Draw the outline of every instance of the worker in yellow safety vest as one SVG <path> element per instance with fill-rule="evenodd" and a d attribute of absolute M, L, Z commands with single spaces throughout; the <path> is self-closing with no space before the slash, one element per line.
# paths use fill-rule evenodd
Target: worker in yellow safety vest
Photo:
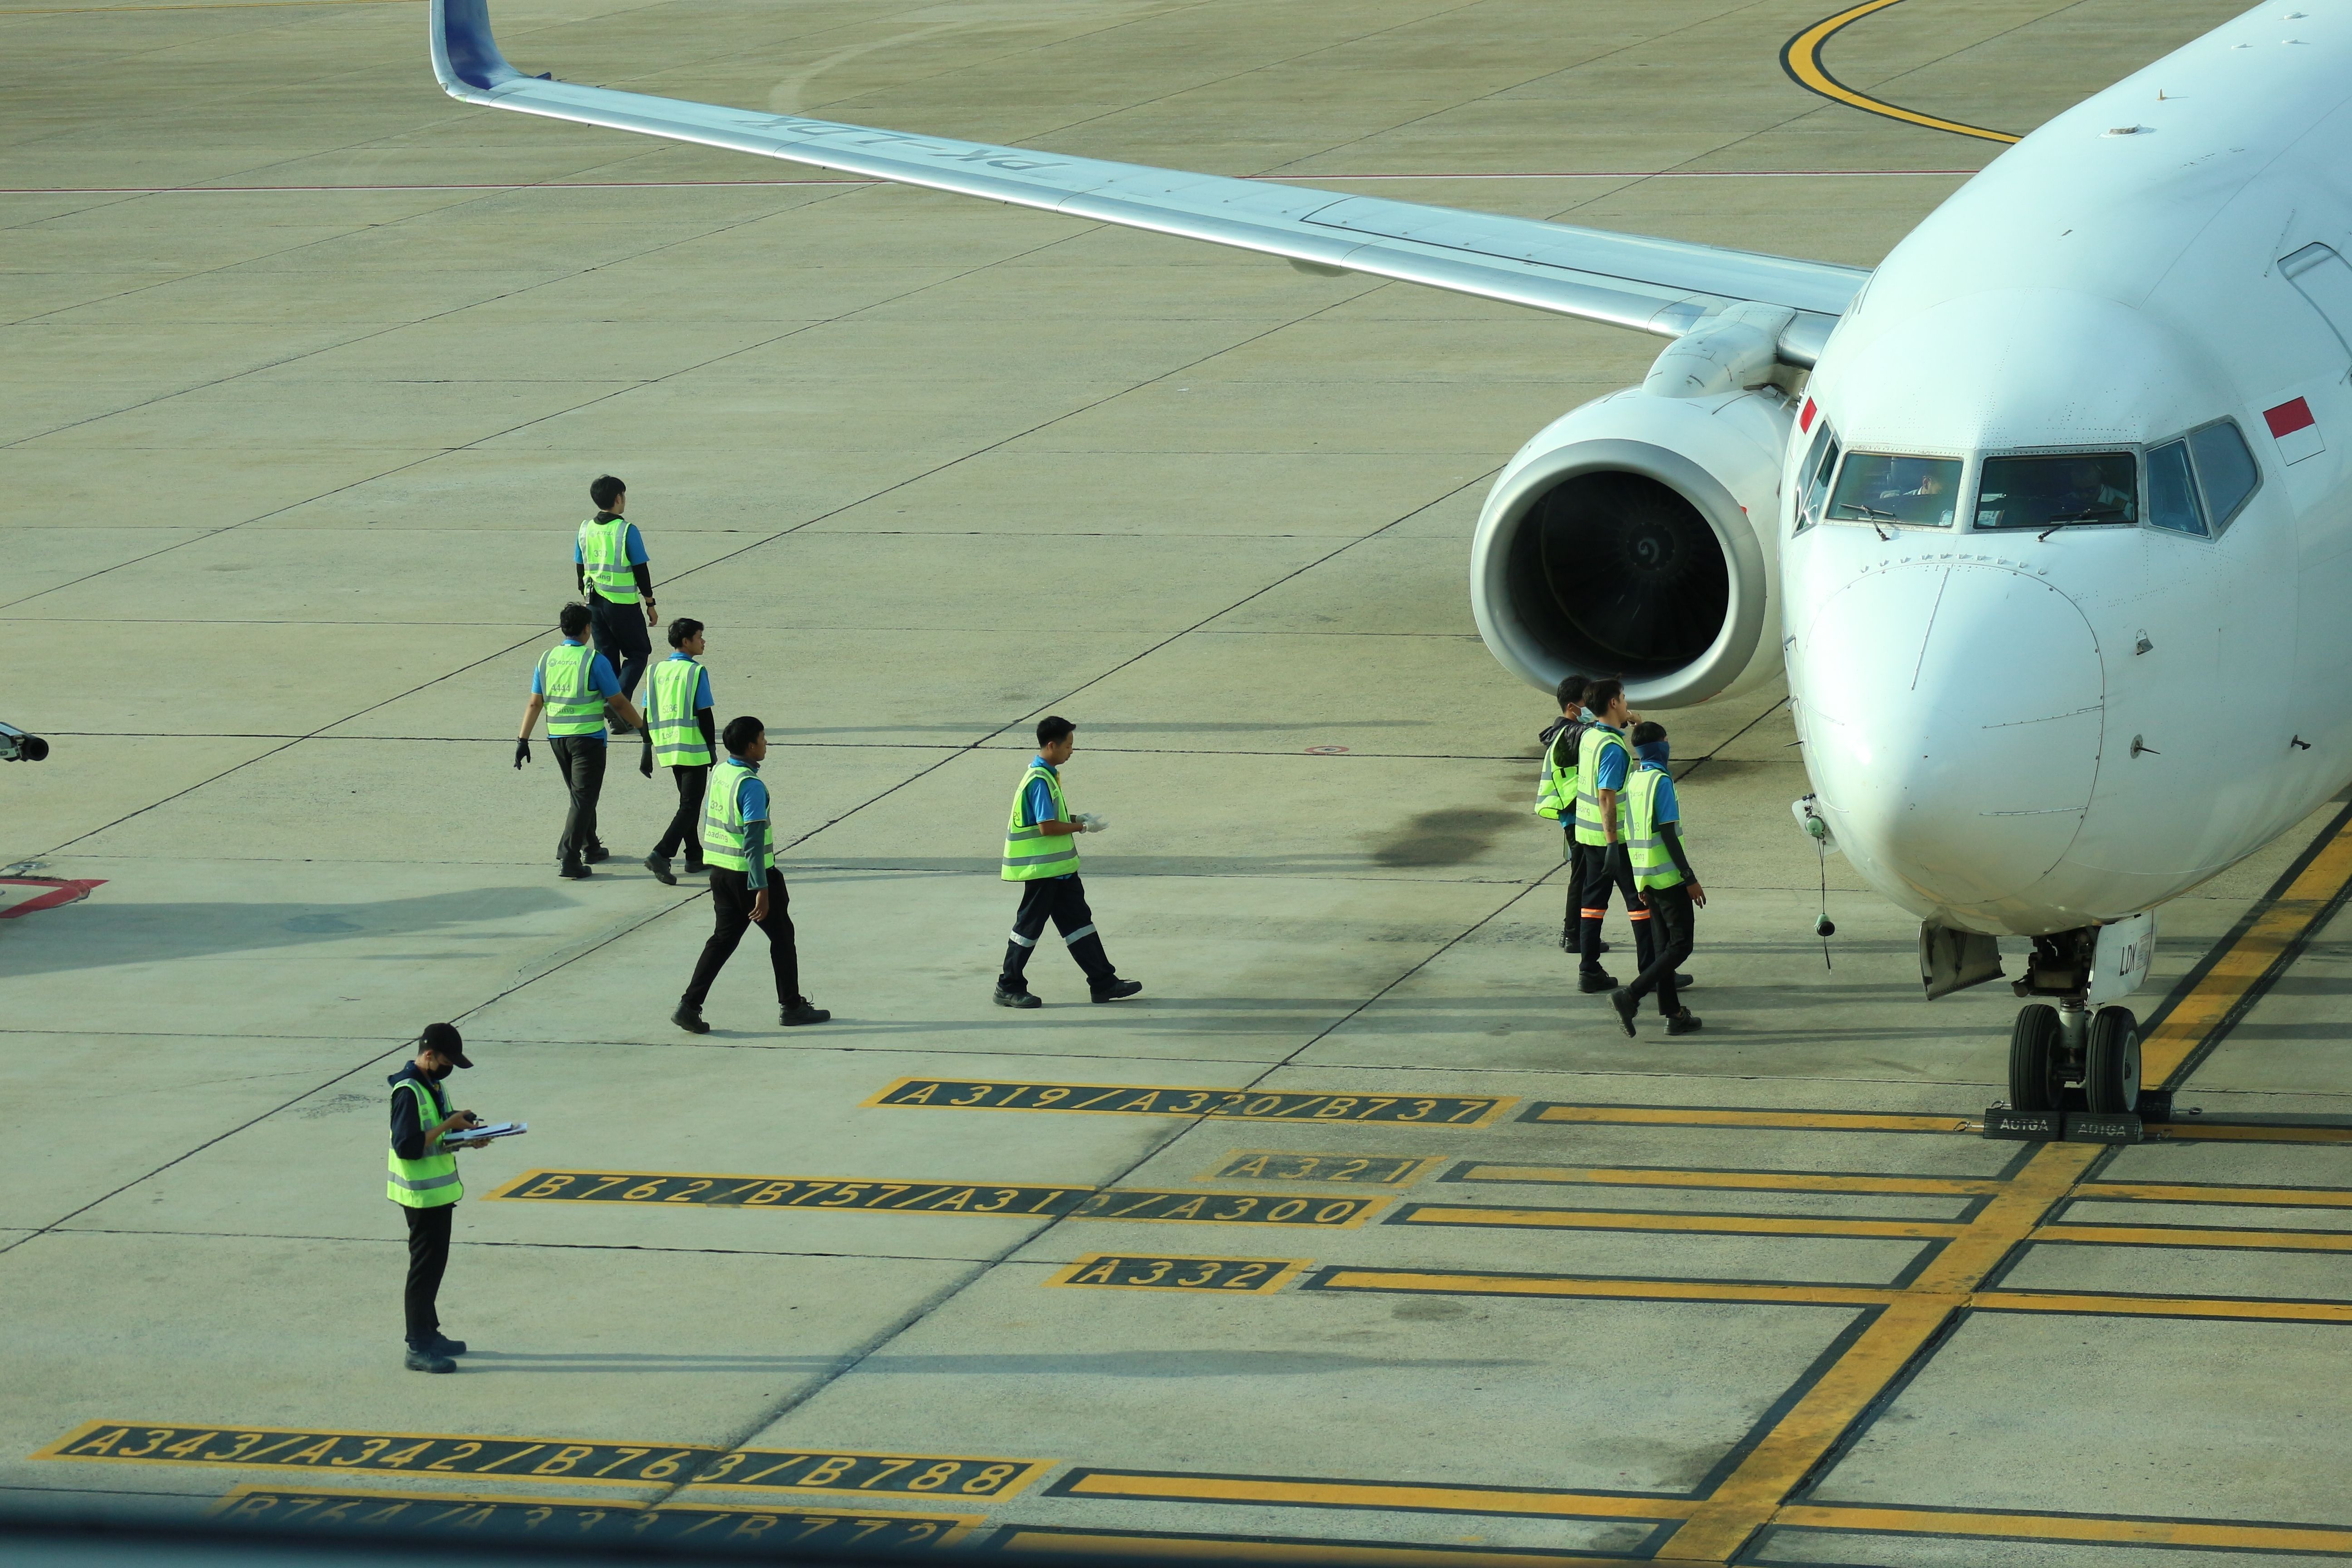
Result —
<path fill-rule="evenodd" d="M 530 736 L 544 711 L 551 747 L 570 793 L 570 805 L 557 847 L 559 874 L 569 880 L 589 878 L 593 865 L 610 858 L 597 833 L 597 813 L 606 765 L 605 712 L 609 707 L 625 729 L 640 728 L 642 716 L 619 687 L 606 658 L 585 645 L 592 614 L 577 603 L 564 606 L 558 616 L 562 641 L 543 653 L 534 668 L 530 695 L 513 757 L 517 770 L 530 761 Z"/>
<path fill-rule="evenodd" d="M 673 819 L 644 863 L 655 877 L 667 885 L 677 885 L 669 858 L 683 848 L 688 876 L 702 876 L 706 870 L 697 827 L 718 745 L 712 689 L 709 671 L 698 662 L 706 648 L 704 624 L 688 616 L 674 619 L 667 634 L 675 653 L 654 666 L 644 709 L 646 737 L 639 768 L 649 777 L 656 762 L 671 769 L 679 799 Z"/>
<path fill-rule="evenodd" d="M 589 491 L 598 512 L 579 525 L 575 542 L 575 577 L 577 588 L 593 616 L 596 648 L 614 669 L 622 694 L 633 697 L 652 654 L 646 628 L 659 626 L 647 555 L 640 531 L 623 516 L 626 503 L 625 487 L 621 479 L 606 474 L 593 481 Z"/>
<path fill-rule="evenodd" d="M 1560 714 L 1538 733 L 1539 764 L 1535 815 L 1557 823 L 1562 830 L 1562 855 L 1569 868 L 1560 947 L 1564 952 L 1578 953 L 1580 911 L 1589 858 L 1575 833 L 1575 805 L 1580 739 L 1587 723 L 1581 702 L 1589 683 L 1585 677 L 1570 674 L 1555 688 Z M 1610 945 L 1603 942 L 1600 950 L 1606 953 Z"/>
<path fill-rule="evenodd" d="M 455 1207 L 464 1194 L 453 1150 L 482 1148 L 483 1141 L 464 1139 L 463 1132 L 482 1125 L 472 1110 L 452 1110 L 442 1082 L 452 1070 L 472 1067 L 458 1032 L 448 1023 L 435 1023 L 423 1031 L 416 1058 L 391 1077 L 391 1142 L 388 1155 L 387 1196 L 402 1209 L 407 1223 L 409 1263 L 404 1293 L 406 1368 L 414 1371 L 446 1373 L 457 1370 L 453 1357 L 466 1352 L 466 1343 L 442 1335 L 436 1308 L 437 1293 L 446 1265 Z"/>
<path fill-rule="evenodd" d="M 1075 722 L 1050 715 L 1036 725 L 1038 751 L 1013 793 L 1001 870 L 1002 879 L 1020 884 L 1022 893 L 992 1000 L 999 1005 L 1022 1009 L 1041 1007 L 1042 1000 L 1026 987 L 1025 964 L 1050 919 L 1087 977 L 1092 1000 L 1099 1004 L 1133 996 L 1142 989 L 1140 983 L 1119 978 L 1107 955 L 1084 894 L 1076 835 L 1104 830 L 1108 823 L 1093 815 L 1069 813 L 1058 773 L 1075 750 Z"/>
<path fill-rule="evenodd" d="M 1688 1035 L 1701 1028 L 1701 1020 L 1679 1002 L 1677 991 L 1688 982 L 1675 970 L 1693 951 L 1696 910 L 1707 902 L 1686 854 L 1664 727 L 1646 721 L 1634 726 L 1629 737 L 1636 761 L 1625 782 L 1621 821 L 1628 863 L 1641 899 L 1653 917 L 1654 956 L 1632 984 L 1613 991 L 1612 1000 L 1624 1033 L 1633 1037 L 1641 998 L 1654 990 L 1668 1036 Z"/>

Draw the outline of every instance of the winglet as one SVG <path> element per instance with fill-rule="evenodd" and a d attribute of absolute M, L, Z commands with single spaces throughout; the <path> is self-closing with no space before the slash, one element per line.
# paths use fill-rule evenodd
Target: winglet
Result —
<path fill-rule="evenodd" d="M 498 47 L 492 32 L 486 0 L 432 0 L 430 19 L 433 64 L 437 79 L 451 96 L 468 100 L 522 75 L 507 61 Z"/>

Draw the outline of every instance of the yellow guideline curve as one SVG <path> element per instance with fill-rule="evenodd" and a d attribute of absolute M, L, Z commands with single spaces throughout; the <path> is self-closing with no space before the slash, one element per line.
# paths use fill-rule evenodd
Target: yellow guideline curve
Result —
<path fill-rule="evenodd" d="M 1851 89 L 1830 75 L 1819 58 L 1822 50 L 1832 37 L 1860 18 L 1898 4 L 1901 0 L 1864 0 L 1806 28 L 1785 44 L 1780 57 L 1784 71 L 1801 86 L 1817 94 L 1870 113 L 1929 129 L 2010 145 L 2022 140 L 2020 136 L 1944 119 L 1879 100 Z"/>
<path fill-rule="evenodd" d="M 1979 1295 L 1980 1284 L 2066 1200 L 2099 1188 L 2084 1181 L 2105 1149 L 2096 1143 L 2042 1143 L 2003 1192 L 1964 1226 L 1750 1451 L 1741 1464 L 1657 1550 L 1655 1563 L 1718 1564 L 1730 1562 L 1759 1528 L 1788 1518 L 1794 1494 L 1846 1431 L 1928 1346 L 1952 1313 L 1977 1304 L 1997 1309 L 2006 1299 L 1999 1292 Z M 2325 829 L 2291 880 L 2222 951 L 2143 1047 L 2144 1075 L 2170 1088 L 2184 1079 L 2265 984 L 2336 911 L 2352 886 L 2352 809 Z M 2352 1309 L 2340 1302 L 2283 1303 L 2303 1321 L 2352 1321 Z M 2056 1295 L 2021 1293 L 2009 1301 L 2063 1307 Z M 2127 1302 L 2084 1300 L 2084 1310 L 2130 1310 Z M 2345 1137 L 2345 1128 L 2292 1130 Z M 1872 9 L 1895 1 L 1873 0 Z"/>

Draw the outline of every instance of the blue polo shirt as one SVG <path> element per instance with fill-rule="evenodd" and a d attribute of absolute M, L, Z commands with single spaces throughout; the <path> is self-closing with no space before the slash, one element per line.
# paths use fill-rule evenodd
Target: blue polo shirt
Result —
<path fill-rule="evenodd" d="M 1679 821 L 1679 809 L 1673 779 L 1664 763 L 1645 759 L 1638 764 L 1643 770 L 1666 774 L 1659 783 L 1654 798 L 1653 825 Z"/>
<path fill-rule="evenodd" d="M 1628 751 L 1622 747 L 1604 747 L 1596 764 L 1596 775 L 1590 787 L 1595 790 L 1623 791 L 1628 769 Z M 1622 742 L 1624 731 L 1598 720 L 1592 720 L 1591 727 L 1617 737 Z"/>

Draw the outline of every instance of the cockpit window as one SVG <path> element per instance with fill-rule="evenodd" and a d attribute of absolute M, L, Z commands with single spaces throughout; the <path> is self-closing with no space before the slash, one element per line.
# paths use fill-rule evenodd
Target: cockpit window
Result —
<path fill-rule="evenodd" d="M 2135 458 L 2128 451 L 1989 458 L 1983 463 L 1974 524 L 1979 529 L 2041 529 L 2074 524 L 2135 523 L 2139 520 Z"/>
<path fill-rule="evenodd" d="M 2202 537 L 2208 534 L 2206 521 L 2190 470 L 2187 441 L 2177 440 L 2148 449 L 2148 521 L 2156 528 Z"/>
<path fill-rule="evenodd" d="M 1819 426 L 1799 472 L 1799 491 L 1794 531 L 1801 532 L 1819 521 L 1841 447 L 1825 419 Z"/>
<path fill-rule="evenodd" d="M 1847 455 L 1828 510 L 1827 521 L 1946 528 L 1953 524 L 1963 464 L 1958 459 L 1897 456 L 1854 452 Z"/>
<path fill-rule="evenodd" d="M 2259 469 L 2235 424 L 2223 419 L 2191 432 L 2187 440 L 2212 530 L 2217 534 L 2225 527 L 2259 485 Z"/>

